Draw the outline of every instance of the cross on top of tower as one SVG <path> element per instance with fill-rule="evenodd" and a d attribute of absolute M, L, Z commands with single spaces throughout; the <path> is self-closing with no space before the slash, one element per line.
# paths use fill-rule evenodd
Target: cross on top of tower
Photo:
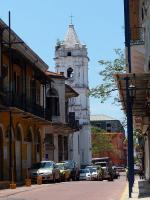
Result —
<path fill-rule="evenodd" d="M 68 17 L 70 17 L 70 23 L 72 26 L 72 20 L 74 16 L 72 16 L 72 14 Z"/>

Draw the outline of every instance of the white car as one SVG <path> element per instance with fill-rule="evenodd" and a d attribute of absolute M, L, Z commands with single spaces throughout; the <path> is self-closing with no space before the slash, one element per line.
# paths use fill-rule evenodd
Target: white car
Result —
<path fill-rule="evenodd" d="M 99 176 L 97 168 L 92 167 L 94 168 L 91 167 L 87 169 L 91 170 L 90 171 L 91 175 L 91 180 L 98 180 L 98 176 Z"/>
<path fill-rule="evenodd" d="M 43 181 L 51 181 L 55 182 L 56 180 L 59 181 L 60 179 L 60 170 L 56 168 L 56 166 L 54 162 L 52 161 L 40 161 L 42 162 L 34 163 L 31 167 L 31 168 L 29 172 L 30 172 L 30 174 L 32 181 L 36 181 L 38 176 L 41 176 Z"/>
<path fill-rule="evenodd" d="M 80 169 L 79 181 L 80 180 L 91 180 L 92 177 L 91 176 L 90 170 L 85 168 L 86 169 Z"/>

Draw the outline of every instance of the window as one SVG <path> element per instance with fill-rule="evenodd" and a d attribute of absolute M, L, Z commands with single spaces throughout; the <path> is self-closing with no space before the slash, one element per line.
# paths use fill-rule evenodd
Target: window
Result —
<path fill-rule="evenodd" d="M 45 137 L 45 144 L 55 145 L 54 144 L 54 136 L 51 134 L 46 134 Z"/>
<path fill-rule="evenodd" d="M 53 87 L 51 90 L 50 89 L 47 97 L 46 100 L 46 108 L 50 111 L 50 115 L 53 116 L 58 116 L 60 115 L 59 108 L 59 97 L 57 92 Z"/>
<path fill-rule="evenodd" d="M 106 130 L 107 132 L 111 132 L 111 125 L 112 124 L 108 123 L 106 125 Z"/>
<path fill-rule="evenodd" d="M 78 155 L 80 152 L 80 139 L 78 134 Z"/>
<path fill-rule="evenodd" d="M 73 77 L 73 69 L 71 67 L 67 69 L 67 77 L 69 78 Z"/>
<path fill-rule="evenodd" d="M 141 16 L 143 22 L 144 19 L 144 9 L 142 7 Z"/>
<path fill-rule="evenodd" d="M 71 52 L 69 52 L 68 51 L 67 56 L 71 56 Z"/>
<path fill-rule="evenodd" d="M 63 153 L 64 149 L 63 151 L 63 145 L 62 136 L 60 135 L 58 135 L 58 160 L 61 161 L 63 160 Z"/>
<path fill-rule="evenodd" d="M 36 104 L 40 105 L 40 90 L 41 86 L 39 82 L 38 82 L 36 86 Z"/>
<path fill-rule="evenodd" d="M 21 80 L 19 74 L 18 75 L 15 71 L 14 73 L 14 79 L 13 77 L 14 81 L 13 79 L 14 85 L 14 93 L 16 94 L 20 94 L 21 92 L 20 85 L 21 87 Z"/>
<path fill-rule="evenodd" d="M 17 127 L 16 132 L 16 139 L 17 141 L 21 141 L 21 134 L 20 129 L 21 128 Z"/>
<path fill-rule="evenodd" d="M 148 67 L 149 72 L 150 70 L 150 62 L 149 60 Z"/>
<path fill-rule="evenodd" d="M 36 104 L 36 81 L 34 80 L 30 80 L 30 94 L 31 102 L 34 104 Z"/>

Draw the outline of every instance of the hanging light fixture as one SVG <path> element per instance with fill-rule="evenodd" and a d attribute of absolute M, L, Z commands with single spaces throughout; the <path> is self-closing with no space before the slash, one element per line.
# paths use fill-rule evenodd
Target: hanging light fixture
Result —
<path fill-rule="evenodd" d="M 136 88 L 134 84 L 133 86 L 132 82 L 129 86 L 129 94 L 131 99 L 132 97 L 132 100 L 135 96 L 136 89 L 135 91 Z"/>

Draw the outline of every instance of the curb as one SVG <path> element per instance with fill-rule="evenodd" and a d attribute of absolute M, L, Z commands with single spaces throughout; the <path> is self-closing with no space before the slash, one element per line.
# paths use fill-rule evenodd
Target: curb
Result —
<path fill-rule="evenodd" d="M 128 184 L 126 182 L 126 185 L 123 191 L 119 200 L 128 200 Z"/>

